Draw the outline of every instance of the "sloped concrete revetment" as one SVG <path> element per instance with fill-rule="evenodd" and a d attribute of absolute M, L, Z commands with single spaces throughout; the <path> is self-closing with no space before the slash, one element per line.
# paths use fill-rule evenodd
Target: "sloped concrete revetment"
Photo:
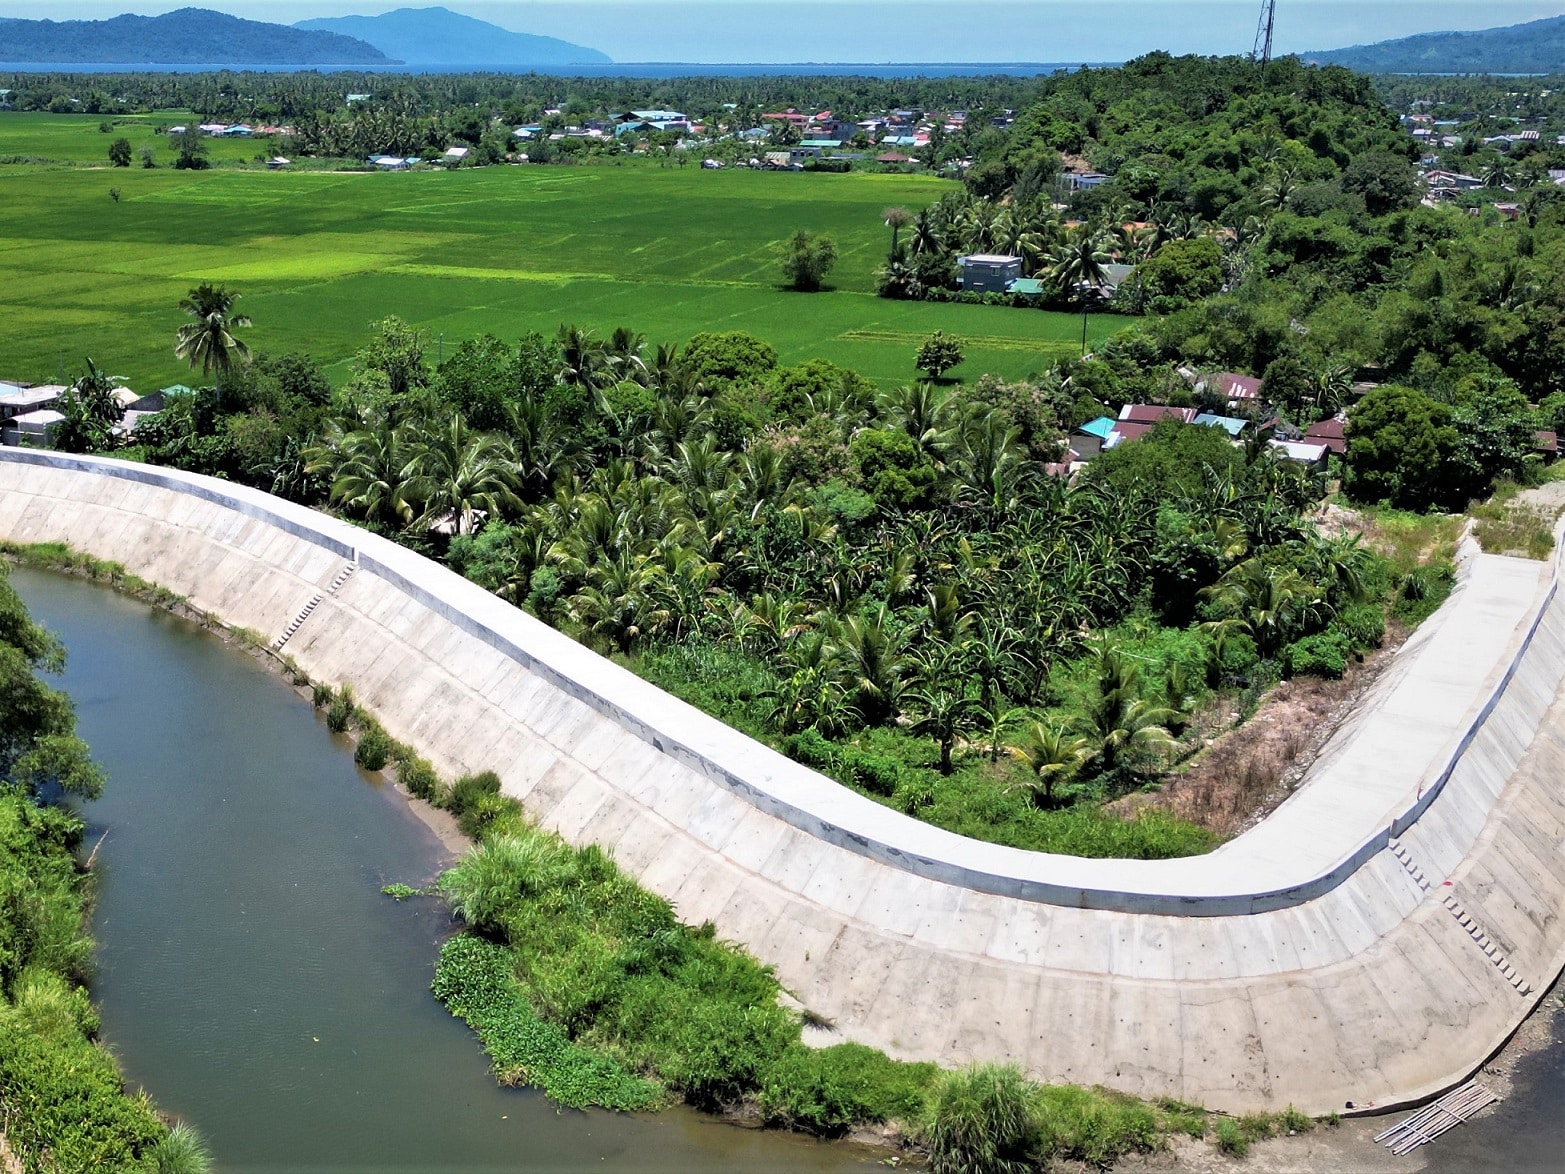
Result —
<path fill-rule="evenodd" d="M 971 841 L 916 822 L 849 792 L 678 702 L 429 561 L 324 515 L 218 480 L 105 460 L 7 449 L 0 457 L 0 538 L 21 543 L 56 541 L 123 565 L 231 624 L 259 632 L 317 680 L 348 683 L 394 736 L 417 745 L 445 773 L 492 769 L 539 820 L 575 843 L 598 842 L 692 924 L 707 920 L 774 966 L 787 988 L 846 1037 L 916 1060 L 1013 1059 L 1040 1079 L 1089 1083 L 1239 1112 L 1292 1105 L 1312 1113 L 1420 1100 L 1464 1078 L 1505 1040 L 1565 965 L 1565 602 L 1557 599 L 1555 566 L 1470 553 L 1457 593 L 1404 649 L 1292 798 L 1257 828 L 1206 857 L 1172 862 L 1094 861 L 1029 853 Z"/>

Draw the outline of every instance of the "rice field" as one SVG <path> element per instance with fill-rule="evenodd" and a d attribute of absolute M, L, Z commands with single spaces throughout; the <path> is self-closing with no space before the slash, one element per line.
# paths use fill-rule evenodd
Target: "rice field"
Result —
<path fill-rule="evenodd" d="M 704 330 L 746 330 L 768 340 L 788 363 L 823 356 L 887 385 L 914 379 L 913 356 L 922 338 L 937 328 L 967 339 L 967 361 L 953 373 L 969 380 L 984 372 L 1021 376 L 1079 348 L 1080 318 L 1030 309 L 894 302 L 873 297 L 874 274 L 889 244 L 880 214 L 887 205 L 924 206 L 946 190 L 946 180 L 907 175 L 774 173 L 655 166 L 637 161 L 570 167 L 513 167 L 391 174 L 245 170 L 218 151 L 266 152 L 264 144 L 214 143 L 215 168 L 200 173 L 90 166 L 111 141 L 92 116 L 0 115 L 0 155 L 59 158 L 61 165 L 0 163 L 0 379 L 56 380 L 81 368 L 85 356 L 142 389 L 189 378 L 172 353 L 180 299 L 195 283 L 212 280 L 239 290 L 255 326 L 243 335 L 254 350 L 307 351 L 341 377 L 372 322 L 394 313 L 425 331 L 432 355 L 482 331 L 510 338 L 571 323 L 605 334 L 624 324 L 645 333 L 651 342 L 681 342 Z M 801 295 L 781 288 L 776 248 L 797 227 L 833 235 L 841 253 L 827 292 Z M 1088 339 L 1101 339 L 1125 321 L 1094 317 Z"/>

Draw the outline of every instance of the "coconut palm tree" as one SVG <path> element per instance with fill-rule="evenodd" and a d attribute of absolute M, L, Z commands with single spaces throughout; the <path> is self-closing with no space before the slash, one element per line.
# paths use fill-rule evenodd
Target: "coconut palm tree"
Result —
<path fill-rule="evenodd" d="M 903 207 L 896 206 L 886 208 L 882 214 L 883 221 L 892 233 L 892 240 L 888 260 L 895 260 L 899 255 L 899 235 L 901 230 L 911 225 L 914 219 L 913 214 Z"/>
<path fill-rule="evenodd" d="M 1319 594 L 1293 569 L 1268 565 L 1255 556 L 1233 567 L 1216 583 L 1200 592 L 1230 613 L 1226 618 L 1208 623 L 1204 627 L 1220 637 L 1236 631 L 1251 636 L 1263 658 L 1275 655 L 1289 635 L 1300 612 L 1317 601 Z"/>
<path fill-rule="evenodd" d="M 664 568 L 650 555 L 621 550 L 611 559 L 594 566 L 589 573 L 589 582 L 569 601 L 569 613 L 572 619 L 589 631 L 609 639 L 621 653 L 628 653 L 643 636 L 657 629 L 669 619 L 668 613 L 656 605 L 656 592 Z"/>
<path fill-rule="evenodd" d="M 1054 803 L 1056 787 L 1071 780 L 1092 755 L 1088 740 L 1063 725 L 1034 721 L 1026 726 L 1017 742 L 1010 747 L 1011 756 L 1027 768 L 1026 786 L 1038 806 L 1048 806 Z"/>
<path fill-rule="evenodd" d="M 1103 641 L 1098 648 L 1097 696 L 1087 703 L 1083 716 L 1083 732 L 1092 740 L 1105 771 L 1114 770 L 1128 754 L 1163 754 L 1176 744 L 1168 726 L 1181 720 L 1181 715 L 1170 707 L 1144 695 L 1139 673 L 1128 659 L 1109 642 Z"/>
<path fill-rule="evenodd" d="M 192 369 L 199 365 L 204 375 L 216 370 L 220 376 L 230 373 L 239 362 L 249 359 L 249 349 L 233 332 L 253 324 L 247 316 L 234 313 L 234 305 L 240 295 L 209 283 L 203 283 L 191 290 L 178 307 L 193 319 L 179 328 L 176 337 L 176 355 L 188 362 Z"/>
<path fill-rule="evenodd" d="M 473 430 L 461 416 L 454 416 L 446 426 L 417 436 L 413 443 L 412 479 L 407 488 L 408 497 L 424 506 L 419 522 L 430 529 L 452 534 L 472 534 L 483 517 L 497 518 L 520 509 L 516 456 L 510 445 L 498 436 Z"/>
<path fill-rule="evenodd" d="M 983 711 L 979 699 L 963 694 L 961 680 L 927 680 L 906 696 L 919 715 L 909 728 L 915 734 L 932 738 L 939 747 L 939 769 L 942 775 L 952 774 L 954 745 L 968 732 L 975 729 Z"/>
<path fill-rule="evenodd" d="M 372 522 L 403 525 L 413 520 L 414 512 L 408 491 L 413 474 L 414 454 L 404 430 L 384 425 L 378 428 L 349 433 L 334 447 L 329 444 L 310 450 L 305 470 L 313 475 L 330 469 L 333 473 L 330 500 L 343 508 Z"/>
<path fill-rule="evenodd" d="M 836 657 L 859 712 L 868 725 L 883 725 L 897 716 L 908 667 L 901 638 L 893 629 L 894 618 L 889 608 L 883 605 L 872 613 L 852 616 L 842 623 L 834 641 Z"/>
<path fill-rule="evenodd" d="M 594 392 L 612 380 L 604 342 L 592 338 L 592 332 L 572 325 L 561 325 L 558 338 L 561 354 L 561 363 L 558 375 L 559 382 Z"/>
<path fill-rule="evenodd" d="M 1105 286 L 1107 279 L 1105 266 L 1112 260 L 1106 248 L 1106 240 L 1101 231 L 1089 225 L 1083 224 L 1069 230 L 1064 242 L 1052 256 L 1050 277 L 1062 294 L 1073 295 L 1079 299 L 1083 312 L 1081 354 L 1086 353 L 1087 313 L 1092 297 Z"/>
<path fill-rule="evenodd" d="M 909 250 L 915 256 L 938 254 L 945 249 L 945 231 L 939 216 L 928 208 L 915 215 L 911 223 Z"/>

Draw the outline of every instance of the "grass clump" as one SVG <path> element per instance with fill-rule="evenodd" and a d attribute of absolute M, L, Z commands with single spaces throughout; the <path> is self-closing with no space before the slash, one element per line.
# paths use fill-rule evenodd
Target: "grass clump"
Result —
<path fill-rule="evenodd" d="M 432 802 L 437 798 L 440 788 L 440 778 L 430 763 L 401 744 L 394 744 L 392 751 L 398 782 L 414 796 Z"/>
<path fill-rule="evenodd" d="M 174 1125 L 169 1132 L 152 1150 L 150 1168 L 153 1174 L 204 1174 L 212 1168 L 212 1155 L 199 1133 L 191 1125 L 181 1122 Z"/>
<path fill-rule="evenodd" d="M 1035 1169 L 1049 1148 L 1049 1138 L 1036 1110 L 1034 1090 L 1016 1068 L 1008 1065 L 980 1065 L 942 1076 L 932 1093 L 924 1137 L 933 1174 L 1027 1174 Z"/>
<path fill-rule="evenodd" d="M 328 728 L 334 733 L 345 733 L 349 728 L 356 714 L 356 708 L 352 696 L 351 686 L 345 685 L 334 694 L 328 707 L 326 719 Z"/>
<path fill-rule="evenodd" d="M 361 715 L 359 720 L 360 734 L 358 743 L 355 749 L 354 760 L 357 765 L 366 771 L 377 772 L 385 768 L 390 759 L 394 744 L 384 729 L 376 722 Z"/>
<path fill-rule="evenodd" d="M 1511 481 L 1499 484 L 1489 501 L 1472 505 L 1468 513 L 1474 520 L 1474 536 L 1484 550 L 1489 553 L 1514 555 L 1539 560 L 1546 559 L 1555 547 L 1553 532 L 1556 519 L 1548 510 L 1537 506 L 1524 504 L 1516 499 L 1522 488 Z"/>
<path fill-rule="evenodd" d="M 0 541 L 0 554 L 23 566 L 59 572 L 101 583 L 159 607 L 172 610 L 186 603 L 184 596 L 143 579 L 129 571 L 121 564 L 76 551 L 64 543 L 53 542 L 32 544 L 21 544 L 9 541 Z"/>

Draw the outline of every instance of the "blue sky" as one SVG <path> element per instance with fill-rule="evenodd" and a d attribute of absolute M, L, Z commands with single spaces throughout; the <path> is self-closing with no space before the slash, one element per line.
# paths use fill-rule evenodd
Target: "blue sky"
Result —
<path fill-rule="evenodd" d="M 1250 50 L 1261 0 L 859 0 L 850 4 L 816 0 L 709 0 L 692 4 L 681 0 L 445 0 L 445 6 L 517 31 L 557 36 L 596 48 L 621 61 L 760 62 L 817 61 L 1040 61 L 1063 62 L 1119 60 L 1160 48 L 1176 52 L 1226 53 Z M 1561 0 L 1280 0 L 1275 40 L 1279 52 L 1331 48 L 1435 30 L 1484 28 L 1561 15 Z M 56 19 L 97 19 L 128 11 L 150 15 L 188 6 L 208 7 L 255 19 L 289 22 L 317 16 L 379 13 L 398 6 L 423 7 L 434 0 L 155 0 L 0 0 L 0 16 Z"/>

